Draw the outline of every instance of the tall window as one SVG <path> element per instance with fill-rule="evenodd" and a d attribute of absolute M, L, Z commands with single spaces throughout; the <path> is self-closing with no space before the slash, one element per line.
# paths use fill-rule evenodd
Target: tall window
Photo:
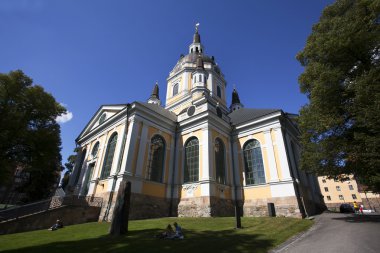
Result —
<path fill-rule="evenodd" d="M 93 148 L 91 153 L 92 157 L 93 158 L 97 157 L 99 146 L 99 142 L 96 142 L 96 143 Z"/>
<path fill-rule="evenodd" d="M 194 137 L 189 140 L 185 145 L 185 165 L 184 182 L 194 182 L 199 181 L 199 143 L 198 139 Z"/>
<path fill-rule="evenodd" d="M 85 189 L 84 187 L 83 195 L 87 195 L 88 193 L 89 188 L 90 186 L 90 182 L 92 178 L 93 174 L 93 170 L 95 165 L 95 163 L 93 163 L 88 166 L 85 178 L 84 185 Z"/>
<path fill-rule="evenodd" d="M 329 196 L 327 196 L 327 200 L 331 201 L 331 197 Z"/>
<path fill-rule="evenodd" d="M 349 189 L 351 190 L 355 190 L 354 189 L 353 185 L 349 185 Z"/>
<path fill-rule="evenodd" d="M 257 140 L 249 140 L 244 146 L 244 155 L 246 184 L 249 185 L 265 184 L 265 177 L 263 163 L 262 154 L 260 144 Z"/>
<path fill-rule="evenodd" d="M 178 87 L 179 89 L 178 85 L 179 86 L 177 82 L 173 87 L 173 96 L 177 95 L 178 93 Z"/>
<path fill-rule="evenodd" d="M 215 141 L 215 147 L 214 145 L 215 155 L 216 175 L 216 180 L 218 183 L 225 184 L 225 150 L 223 142 L 218 138 Z"/>
<path fill-rule="evenodd" d="M 164 166 L 165 148 L 165 144 L 164 140 L 161 136 L 157 135 L 151 139 L 150 154 L 150 159 L 148 162 L 147 175 L 147 179 L 150 180 L 158 182 L 162 182 L 163 170 Z"/>
<path fill-rule="evenodd" d="M 326 192 L 330 191 L 328 189 L 328 187 L 324 187 L 325 192 Z"/>
<path fill-rule="evenodd" d="M 220 99 L 221 97 L 221 90 L 220 86 L 217 86 L 217 95 Z"/>
<path fill-rule="evenodd" d="M 103 179 L 109 176 L 110 174 L 111 169 L 114 155 L 117 141 L 117 137 L 118 137 L 117 133 L 113 133 L 108 142 L 107 148 L 103 164 L 103 167 L 101 177 Z"/>

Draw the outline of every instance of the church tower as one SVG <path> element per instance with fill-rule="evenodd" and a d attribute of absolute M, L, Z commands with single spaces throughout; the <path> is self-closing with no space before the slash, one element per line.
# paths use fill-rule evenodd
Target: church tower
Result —
<path fill-rule="evenodd" d="M 226 82 L 222 73 L 213 56 L 207 56 L 204 51 L 204 47 L 201 43 L 201 37 L 198 30 L 199 23 L 196 27 L 192 42 L 189 46 L 189 51 L 187 55 L 181 55 L 180 58 L 167 79 L 166 109 L 170 110 L 178 115 L 183 109 L 187 108 L 202 96 L 207 96 L 208 101 L 214 104 L 218 104 L 226 114 L 228 111 L 226 100 Z"/>

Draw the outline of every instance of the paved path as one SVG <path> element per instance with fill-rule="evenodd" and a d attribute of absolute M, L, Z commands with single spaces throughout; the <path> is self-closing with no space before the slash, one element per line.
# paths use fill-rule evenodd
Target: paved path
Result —
<path fill-rule="evenodd" d="M 326 212 L 316 217 L 316 223 L 310 230 L 298 237 L 290 240 L 270 252 L 275 253 L 336 253 L 334 252 L 343 253 L 376 253 L 380 252 L 380 214 L 362 215 L 332 213 Z"/>

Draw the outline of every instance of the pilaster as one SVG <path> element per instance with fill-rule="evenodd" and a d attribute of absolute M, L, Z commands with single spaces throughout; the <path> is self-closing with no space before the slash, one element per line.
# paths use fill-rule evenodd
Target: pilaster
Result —
<path fill-rule="evenodd" d="M 279 181 L 277 169 L 275 160 L 275 156 L 273 148 L 273 144 L 271 135 L 270 130 L 266 130 L 268 131 L 264 131 L 265 143 L 265 145 L 267 153 L 269 167 L 270 173 L 270 182 L 277 182 Z"/>

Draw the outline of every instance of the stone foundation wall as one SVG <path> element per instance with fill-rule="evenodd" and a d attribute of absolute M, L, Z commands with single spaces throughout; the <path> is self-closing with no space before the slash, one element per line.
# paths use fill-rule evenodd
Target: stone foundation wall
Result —
<path fill-rule="evenodd" d="M 131 200 L 129 218 L 131 220 L 152 218 L 169 217 L 170 200 L 169 199 L 154 197 L 136 193 L 131 193 Z M 112 221 L 112 218 L 117 197 L 117 193 L 113 194 L 112 200 L 107 216 L 108 201 L 109 203 L 110 193 L 108 192 L 97 196 L 99 197 L 103 197 L 103 204 L 102 209 L 99 216 L 99 221 Z M 173 217 L 177 215 L 176 208 L 173 208 L 172 213 Z M 176 207 L 178 201 L 173 200 L 173 207 Z"/>
<path fill-rule="evenodd" d="M 211 197 L 211 216 L 213 217 L 234 216 L 235 209 L 234 206 L 234 202 L 233 200 L 217 198 L 218 197 Z"/>
<path fill-rule="evenodd" d="M 168 217 L 169 215 L 170 199 L 149 196 L 141 194 L 133 193 L 131 195 L 131 202 L 129 219 L 140 219 L 153 218 Z"/>
<path fill-rule="evenodd" d="M 267 204 L 270 203 L 274 203 L 275 208 L 276 216 L 292 217 L 299 218 L 303 218 L 299 208 L 296 197 L 278 197 L 276 198 L 267 198 L 251 200 L 245 200 L 243 207 L 243 216 L 253 217 L 268 216 L 269 214 Z"/>
<path fill-rule="evenodd" d="M 215 197 L 197 197 L 195 198 L 182 198 L 178 206 L 178 217 L 208 217 L 229 216 L 234 216 L 234 205 L 232 200 L 228 200 Z"/>
<path fill-rule="evenodd" d="M 209 197 L 195 197 L 193 198 L 182 198 L 178 206 L 178 217 L 210 217 L 211 215 L 211 210 L 210 201 Z"/>

